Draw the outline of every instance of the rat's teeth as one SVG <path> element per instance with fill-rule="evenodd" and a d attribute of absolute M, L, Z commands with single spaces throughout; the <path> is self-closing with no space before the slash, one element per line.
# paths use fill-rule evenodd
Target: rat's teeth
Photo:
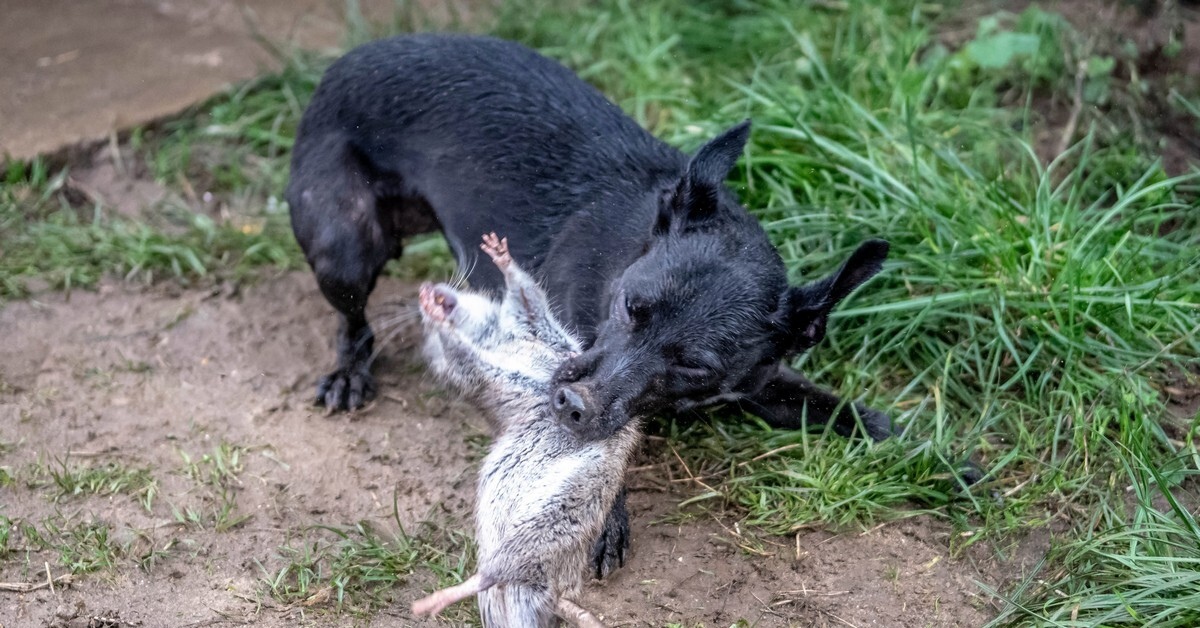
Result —
<path fill-rule="evenodd" d="M 434 300 L 437 305 L 442 305 L 444 302 L 444 296 L 440 294 L 439 294 L 435 296 Z"/>

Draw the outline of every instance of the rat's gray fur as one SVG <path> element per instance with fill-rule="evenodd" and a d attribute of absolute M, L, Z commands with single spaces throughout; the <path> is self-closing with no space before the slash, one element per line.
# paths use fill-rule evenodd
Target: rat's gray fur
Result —
<path fill-rule="evenodd" d="M 635 420 L 605 440 L 586 442 L 559 422 L 549 404 L 551 377 L 563 360 L 581 350 L 578 342 L 552 316 L 543 290 L 508 257 L 505 243 L 490 236 L 483 247 L 504 274 L 507 290 L 498 304 L 476 294 L 459 292 L 445 285 L 421 287 L 422 316 L 426 330 L 425 352 L 432 370 L 448 382 L 461 388 L 489 413 L 499 432 L 480 471 L 476 511 L 476 539 L 479 547 L 478 574 L 463 585 L 440 591 L 414 605 L 414 613 L 435 613 L 451 603 L 476 592 L 485 626 L 557 626 L 561 615 L 571 612 L 575 621 L 592 622 L 569 601 L 578 597 L 590 550 L 619 491 L 630 455 L 641 436 Z"/>

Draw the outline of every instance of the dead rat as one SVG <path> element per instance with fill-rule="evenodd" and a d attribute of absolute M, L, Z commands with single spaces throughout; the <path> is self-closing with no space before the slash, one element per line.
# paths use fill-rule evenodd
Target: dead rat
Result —
<path fill-rule="evenodd" d="M 420 286 L 420 309 L 426 333 L 425 353 L 433 372 L 462 389 L 487 411 L 499 431 L 481 468 L 475 513 L 479 571 L 461 584 L 441 590 L 413 604 L 414 615 L 434 615 L 452 604 L 476 593 L 485 627 L 557 626 L 561 617 L 587 627 L 602 626 L 597 618 L 571 601 L 578 597 L 591 548 L 618 493 L 632 452 L 639 440 L 639 421 L 632 421 L 604 440 L 588 441 L 560 422 L 550 403 L 551 378 L 562 362 L 580 351 L 579 342 L 552 316 L 544 290 L 512 261 L 505 241 L 490 233 L 481 246 L 504 275 L 506 290 L 500 302 L 442 284 Z"/>

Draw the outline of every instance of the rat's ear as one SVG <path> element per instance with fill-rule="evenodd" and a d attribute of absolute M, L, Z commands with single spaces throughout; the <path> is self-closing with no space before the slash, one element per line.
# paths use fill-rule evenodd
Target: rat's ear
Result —
<path fill-rule="evenodd" d="M 834 307 L 858 287 L 880 271 L 889 249 L 889 244 L 882 240 L 869 240 L 858 247 L 836 272 L 822 279 L 800 286 L 789 288 L 783 300 L 783 314 L 791 342 L 791 351 L 803 351 L 820 342 L 825 336 L 828 317 Z"/>
<path fill-rule="evenodd" d="M 743 151 L 748 140 L 751 124 L 750 120 L 746 120 L 727 130 L 701 147 L 691 159 L 684 174 L 674 188 L 661 202 L 654 230 L 655 235 L 666 234 L 671 228 L 682 229 L 690 223 L 700 222 L 715 214 L 718 206 L 718 194 Z"/>

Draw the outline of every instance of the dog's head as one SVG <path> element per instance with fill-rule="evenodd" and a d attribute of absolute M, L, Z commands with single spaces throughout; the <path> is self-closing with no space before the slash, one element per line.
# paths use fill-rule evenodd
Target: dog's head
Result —
<path fill-rule="evenodd" d="M 666 410 L 681 410 L 753 394 L 771 377 L 783 357 L 811 347 L 824 337 L 828 316 L 837 303 L 878 272 L 889 248 L 886 242 L 875 240 L 862 244 L 834 274 L 804 286 L 788 287 L 784 265 L 755 219 L 740 204 L 723 183 L 744 148 L 749 132 L 749 121 L 730 129 L 701 148 L 690 161 L 680 181 L 663 195 L 657 220 L 647 240 L 645 251 L 609 288 L 607 317 L 599 326 L 594 344 L 581 354 L 565 362 L 556 374 L 552 403 L 562 421 L 586 438 L 604 438 L 625 424 L 631 416 Z"/>

